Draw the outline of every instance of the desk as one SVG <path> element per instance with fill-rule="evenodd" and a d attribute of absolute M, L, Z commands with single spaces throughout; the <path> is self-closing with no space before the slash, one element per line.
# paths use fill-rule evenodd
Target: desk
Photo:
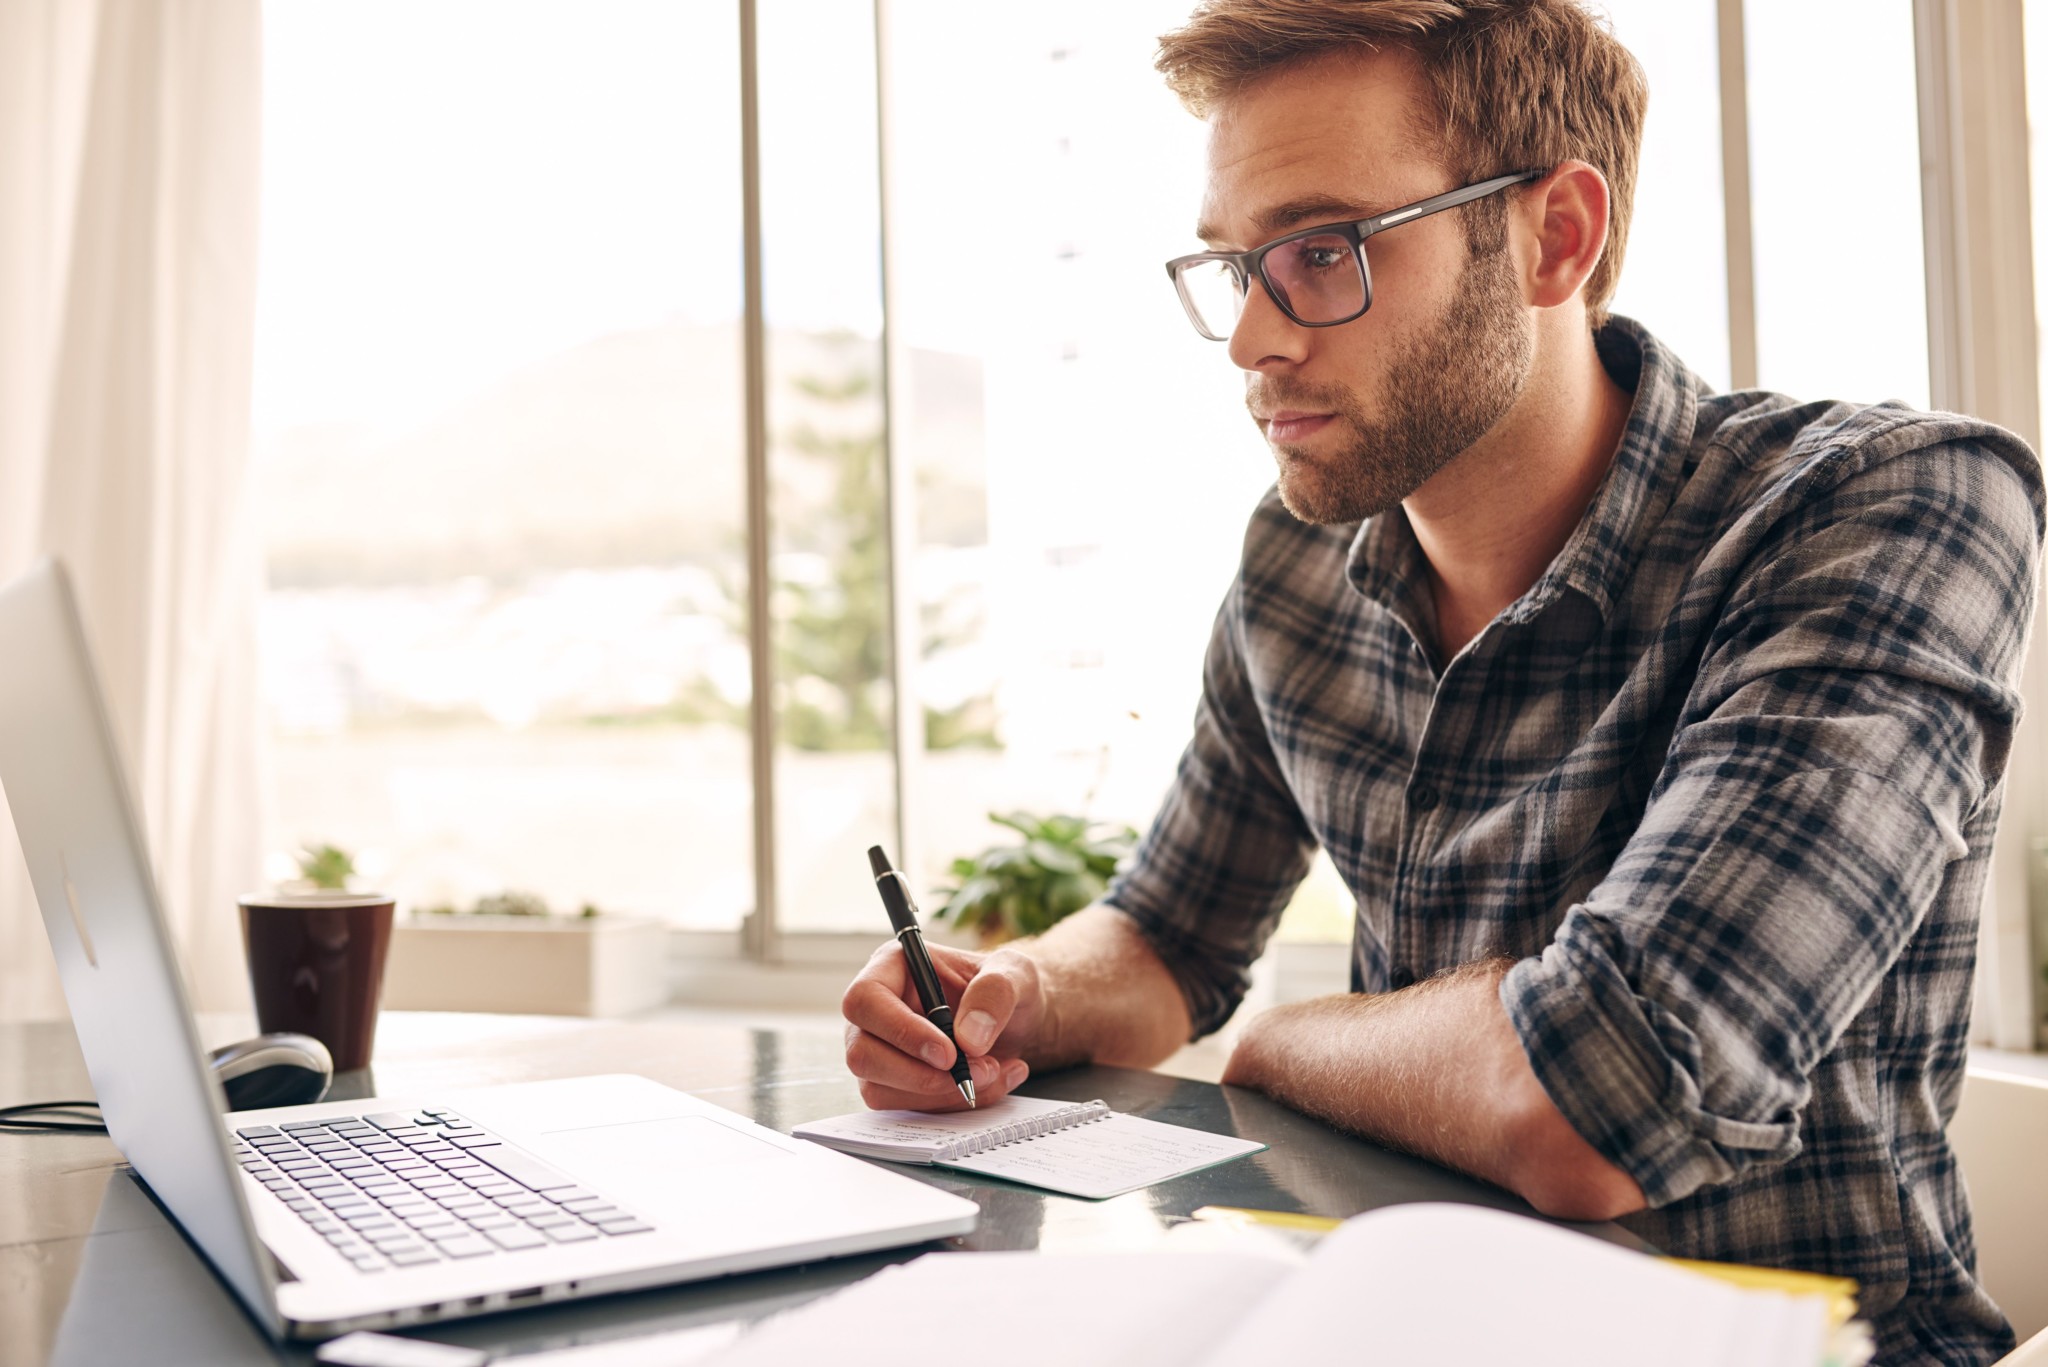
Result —
<path fill-rule="evenodd" d="M 978 1200 L 984 1213 L 976 1233 L 956 1241 L 433 1327 L 430 1336 L 509 1353 L 761 1317 L 933 1248 L 1099 1250 L 1149 1247 L 1202 1204 L 1234 1205 L 1338 1216 L 1419 1199 L 1458 1201 L 1529 1213 L 1518 1198 L 1355 1139 L 1248 1092 L 1141 1071 L 1089 1067 L 1032 1079 L 1024 1093 L 1069 1100 L 1103 1099 L 1119 1110 L 1259 1140 L 1272 1147 L 1251 1157 L 1104 1202 L 1081 1201 L 939 1170 L 896 1169 Z M 141 1362 L 233 1365 L 310 1362 L 310 1349 L 273 1347 L 120 1164 L 118 1152 L 101 1136 L 0 1133 L 0 1358 L 23 1367 Z M 387 1012 L 371 1076 L 345 1076 L 330 1100 L 380 1094 L 424 1098 L 463 1087 L 605 1072 L 639 1073 L 779 1128 L 861 1108 L 836 1031 Z M 68 1023 L 0 1026 L 0 1104 L 87 1096 L 90 1087 Z M 207 1017 L 200 1026 L 209 1048 L 254 1033 L 247 1018 Z M 1614 1225 L 1590 1231 L 1633 1248 L 1641 1244 Z"/>

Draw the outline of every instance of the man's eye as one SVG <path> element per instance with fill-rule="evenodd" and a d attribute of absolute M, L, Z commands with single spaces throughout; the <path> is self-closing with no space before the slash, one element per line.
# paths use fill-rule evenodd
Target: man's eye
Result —
<path fill-rule="evenodd" d="M 1302 253 L 1302 263 L 1308 269 L 1314 271 L 1326 271 L 1336 269 L 1343 265 L 1349 254 L 1348 250 L 1331 247 L 1312 247 Z"/>

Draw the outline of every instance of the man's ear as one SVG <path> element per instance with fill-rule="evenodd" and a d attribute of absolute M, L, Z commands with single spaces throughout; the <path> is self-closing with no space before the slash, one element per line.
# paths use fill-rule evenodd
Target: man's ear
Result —
<path fill-rule="evenodd" d="M 1564 304 L 1579 292 L 1601 258 L 1607 238 L 1610 207 L 1608 182 L 1599 170 L 1584 161 L 1568 160 L 1522 191 L 1515 213 L 1516 221 L 1527 228 L 1526 249 L 1528 301 L 1532 306 L 1548 308 Z"/>

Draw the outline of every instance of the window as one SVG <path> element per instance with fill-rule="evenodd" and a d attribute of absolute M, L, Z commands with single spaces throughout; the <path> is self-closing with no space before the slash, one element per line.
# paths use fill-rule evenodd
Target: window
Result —
<path fill-rule="evenodd" d="M 1835 398 L 1863 403 L 1895 398 L 1922 408 L 1930 403 L 1913 20 L 1911 0 L 1871 0 L 1856 7 L 1854 23 L 1831 0 L 1773 0 L 1745 5 L 1759 384 L 1804 399 Z"/>
<path fill-rule="evenodd" d="M 270 6 L 265 14 L 266 122 L 256 405 L 258 490 L 269 578 L 261 636 L 276 788 L 267 840 L 279 859 L 304 840 L 342 843 L 410 906 L 465 902 L 502 889 L 533 891 L 562 909 L 590 903 L 699 928 L 732 928 L 752 901 L 740 358 L 737 31 L 731 6 L 682 7 L 655 0 L 530 7 L 396 3 Z"/>

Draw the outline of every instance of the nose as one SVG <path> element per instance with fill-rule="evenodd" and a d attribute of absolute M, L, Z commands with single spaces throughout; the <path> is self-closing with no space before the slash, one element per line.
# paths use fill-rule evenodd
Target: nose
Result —
<path fill-rule="evenodd" d="M 1295 323 L 1273 301 L 1262 280 L 1253 275 L 1248 281 L 1244 302 L 1228 341 L 1228 350 L 1233 363 L 1246 372 L 1262 370 L 1275 363 L 1298 364 L 1305 358 L 1309 330 Z"/>

